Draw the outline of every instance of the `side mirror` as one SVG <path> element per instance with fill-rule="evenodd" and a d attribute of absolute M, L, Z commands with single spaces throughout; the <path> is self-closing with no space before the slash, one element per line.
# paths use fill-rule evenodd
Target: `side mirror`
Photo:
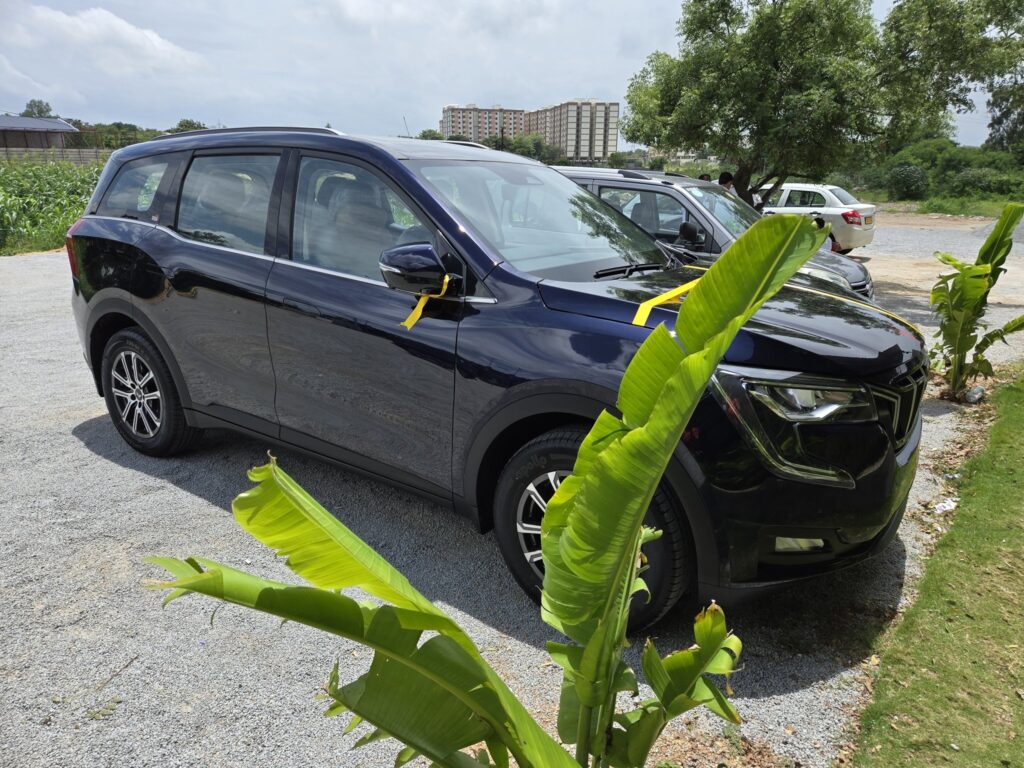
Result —
<path fill-rule="evenodd" d="M 441 293 L 447 272 L 433 246 L 428 243 L 415 243 L 391 248 L 382 252 L 379 261 L 380 270 L 387 285 L 393 289 L 417 295 L 436 295 Z"/>

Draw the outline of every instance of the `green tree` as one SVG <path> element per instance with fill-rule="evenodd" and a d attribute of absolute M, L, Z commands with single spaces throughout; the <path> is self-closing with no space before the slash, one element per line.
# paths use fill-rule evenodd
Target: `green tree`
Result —
<path fill-rule="evenodd" d="M 418 134 L 417 138 L 425 140 L 443 140 L 444 138 L 443 134 L 438 130 L 428 128 L 423 130 Z"/>
<path fill-rule="evenodd" d="M 32 117 L 43 118 L 54 117 L 51 106 L 49 103 L 40 99 L 33 99 L 28 101 L 25 108 L 20 114 L 20 116 L 27 117 Z"/>
<path fill-rule="evenodd" d="M 447 140 L 452 141 L 470 141 L 469 137 L 461 134 L 451 134 Z"/>
<path fill-rule="evenodd" d="M 969 111 L 971 86 L 1008 70 L 1012 46 L 994 31 L 1013 25 L 1013 17 L 992 0 L 898 0 L 880 28 L 873 21 L 870 0 L 718 0 L 685 3 L 679 27 L 680 47 L 678 57 L 657 51 L 631 82 L 626 98 L 631 110 L 622 128 L 625 138 L 663 149 L 704 147 L 736 166 L 735 188 L 748 201 L 754 188 L 780 184 L 790 175 L 822 179 L 828 172 L 862 161 L 876 151 L 890 153 L 915 140 L 949 135 L 949 108 Z M 1020 6 L 1024 0 L 1009 0 L 1011 5 Z"/>
<path fill-rule="evenodd" d="M 622 131 L 628 140 L 663 149 L 703 147 L 736 164 L 735 189 L 749 202 L 752 190 L 772 182 L 779 184 L 793 173 L 817 179 L 858 151 L 880 128 L 877 89 L 869 59 L 877 41 L 869 0 L 749 0 L 720 0 L 710 3 L 686 2 L 678 29 L 681 42 L 678 57 L 657 51 L 631 82 L 626 97 L 630 112 Z"/>
<path fill-rule="evenodd" d="M 183 118 L 173 127 L 167 130 L 168 133 L 180 133 L 189 131 L 202 130 L 207 128 L 207 126 L 201 122 L 193 119 Z"/>

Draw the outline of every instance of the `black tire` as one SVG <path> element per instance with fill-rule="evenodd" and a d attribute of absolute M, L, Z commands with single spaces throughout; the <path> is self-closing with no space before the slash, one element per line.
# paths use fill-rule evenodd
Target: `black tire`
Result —
<path fill-rule="evenodd" d="M 115 333 L 108 341 L 102 356 L 101 367 L 102 384 L 108 411 L 115 427 L 124 440 L 137 451 L 152 456 L 170 456 L 191 448 L 202 435 L 202 431 L 187 424 L 178 394 L 166 363 L 151 340 L 137 328 L 128 328 Z"/>
<path fill-rule="evenodd" d="M 586 433 L 583 428 L 564 428 L 548 432 L 530 441 L 517 451 L 505 466 L 499 478 L 494 499 L 494 525 L 497 542 L 508 567 L 522 588 L 537 602 L 540 598 L 542 575 L 527 559 L 527 551 L 539 551 L 539 538 L 521 534 L 517 529 L 520 519 L 530 526 L 542 517 L 539 506 L 528 501 L 530 485 L 547 500 L 554 491 L 550 473 L 567 475 L 572 468 L 580 445 Z M 643 576 L 651 592 L 650 601 L 643 592 L 635 596 L 631 607 L 630 630 L 635 631 L 646 628 L 660 619 L 696 584 L 696 573 L 693 541 L 683 510 L 663 480 L 657 491 L 648 514 L 648 524 L 663 530 L 662 537 L 643 548 L 650 567 Z"/>

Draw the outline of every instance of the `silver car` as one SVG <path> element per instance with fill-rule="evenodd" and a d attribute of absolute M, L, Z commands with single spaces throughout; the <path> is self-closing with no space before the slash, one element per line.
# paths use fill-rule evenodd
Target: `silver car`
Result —
<path fill-rule="evenodd" d="M 855 248 L 865 246 L 872 241 L 875 228 L 876 207 L 872 204 L 862 203 L 841 187 L 829 185 L 796 183 L 786 183 L 765 202 L 764 213 L 786 212 L 819 216 L 831 225 L 831 237 L 834 244 L 833 249 L 845 255 Z M 762 195 L 768 192 L 767 188 L 762 190 Z"/>

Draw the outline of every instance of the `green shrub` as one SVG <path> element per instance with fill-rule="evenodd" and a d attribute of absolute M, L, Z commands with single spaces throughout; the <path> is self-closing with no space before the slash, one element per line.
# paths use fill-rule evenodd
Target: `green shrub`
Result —
<path fill-rule="evenodd" d="M 946 188 L 950 195 L 962 197 L 970 197 L 987 194 L 1009 195 L 1019 192 L 1024 181 L 1024 174 L 1016 174 L 1002 173 L 992 168 L 986 167 L 970 167 L 958 172 L 949 183 Z"/>
<path fill-rule="evenodd" d="M 961 262 L 949 253 L 937 253 L 935 257 L 955 271 L 940 275 L 931 292 L 930 303 L 939 319 L 938 342 L 930 352 L 934 367 L 943 373 L 949 385 L 949 396 L 957 401 L 961 398 L 968 382 L 981 375 L 993 376 L 993 368 L 984 353 L 995 341 L 1005 341 L 1007 335 L 1024 330 L 1024 315 L 1014 318 L 1001 327 L 982 334 L 986 327 L 984 320 L 989 293 L 1005 270 L 1004 264 L 1013 244 L 1013 235 L 1024 214 L 1024 204 L 1012 203 L 1006 206 L 999 220 L 982 246 L 974 263 Z M 971 360 L 966 359 L 973 353 Z"/>
<path fill-rule="evenodd" d="M 889 172 L 887 182 L 890 200 L 921 200 L 927 195 L 928 187 L 928 178 L 924 171 L 916 165 L 905 163 L 895 167 Z"/>
<path fill-rule="evenodd" d="M 104 165 L 99 163 L 78 167 L 70 163 L 48 162 L 19 162 L 15 163 L 0 163 L 0 255 L 24 250 L 56 248 L 62 246 L 66 230 L 83 213 Z"/>

